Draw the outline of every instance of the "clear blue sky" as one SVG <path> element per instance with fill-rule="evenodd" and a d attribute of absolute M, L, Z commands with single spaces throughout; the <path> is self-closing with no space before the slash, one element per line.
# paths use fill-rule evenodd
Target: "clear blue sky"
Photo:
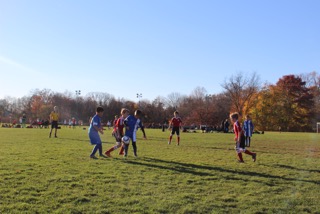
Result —
<path fill-rule="evenodd" d="M 173 92 L 189 95 L 197 86 L 203 87 L 211 94 L 220 93 L 222 89 L 221 85 L 225 79 L 239 72 L 259 74 L 262 82 L 275 83 L 282 75 L 307 73 L 320 70 L 320 0 L 314 0 L 152 0 L 51 0 L 0 0 L 0 99 L 6 96 L 21 97 L 29 94 L 31 90 L 47 88 L 57 92 L 81 90 L 83 96 L 89 92 L 106 92 L 121 98 L 137 100 L 136 93 L 142 93 L 142 98 L 152 100 L 159 95 L 164 97 Z"/>

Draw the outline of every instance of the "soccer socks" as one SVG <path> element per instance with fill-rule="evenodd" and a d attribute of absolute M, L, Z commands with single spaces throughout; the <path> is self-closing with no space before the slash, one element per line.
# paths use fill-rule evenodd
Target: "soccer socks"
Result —
<path fill-rule="evenodd" d="M 134 156 L 137 156 L 137 149 L 136 142 L 132 142 L 132 144 L 134 152 Z"/>
<path fill-rule="evenodd" d="M 251 156 L 256 153 L 253 153 L 246 149 L 245 152 L 245 154 L 251 155 Z"/>
<path fill-rule="evenodd" d="M 172 139 L 172 135 L 170 135 L 169 139 L 169 143 L 171 143 Z"/>
<path fill-rule="evenodd" d="M 128 153 L 128 151 L 129 145 L 124 145 L 124 156 L 126 157 Z"/>
<path fill-rule="evenodd" d="M 244 162 L 243 159 L 241 151 L 240 153 L 237 153 L 239 163 L 240 162 Z"/>
<path fill-rule="evenodd" d="M 124 146 L 121 146 L 120 148 L 119 155 L 123 155 L 124 153 Z"/>
<path fill-rule="evenodd" d="M 113 148 L 112 146 L 110 149 L 105 152 L 106 153 L 104 154 L 109 153 L 115 150 L 114 146 Z"/>
<path fill-rule="evenodd" d="M 177 140 L 177 145 L 181 144 L 180 143 L 180 137 L 178 135 Z"/>

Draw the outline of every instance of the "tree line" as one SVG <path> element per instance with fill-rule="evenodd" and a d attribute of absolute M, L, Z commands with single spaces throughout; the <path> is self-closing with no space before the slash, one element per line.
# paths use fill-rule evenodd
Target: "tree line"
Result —
<path fill-rule="evenodd" d="M 30 120 L 42 119 L 43 120 L 47 119 L 54 106 L 59 106 L 60 112 L 60 122 L 73 118 L 84 121 L 87 125 L 90 117 L 95 114 L 95 110 L 97 106 L 102 106 L 105 110 L 104 122 L 113 120 L 115 115 L 119 115 L 120 109 L 124 107 L 130 109 L 131 113 L 136 109 L 141 109 L 144 114 L 143 120 L 145 124 L 157 126 L 168 122 L 171 117 L 172 118 L 174 110 L 178 110 L 182 118 L 185 126 L 193 126 L 206 125 L 219 129 L 223 121 L 228 119 L 230 112 L 238 111 L 242 116 L 250 114 L 254 122 L 256 129 L 263 131 L 275 131 L 280 129 L 284 131 L 314 131 L 316 122 L 320 120 L 320 76 L 317 72 L 313 72 L 299 75 L 286 75 L 280 78 L 276 84 L 261 83 L 259 76 L 255 73 L 249 74 L 244 74 L 240 72 L 228 78 L 221 85 L 224 90 L 220 93 L 216 94 L 209 94 L 204 87 L 197 87 L 189 95 L 185 95 L 175 92 L 165 96 L 159 96 L 152 101 L 145 99 L 136 102 L 122 98 L 115 98 L 112 94 L 105 92 L 93 92 L 89 93 L 84 96 L 80 96 L 71 92 L 59 93 L 46 89 L 31 91 L 30 95 L 19 98 L 7 97 L 0 100 L 0 119 L 2 123 L 9 123 L 20 118 L 25 113 Z"/>

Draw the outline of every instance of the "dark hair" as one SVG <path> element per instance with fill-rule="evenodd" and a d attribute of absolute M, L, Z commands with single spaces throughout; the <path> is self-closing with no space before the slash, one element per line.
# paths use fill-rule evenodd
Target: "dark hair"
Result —
<path fill-rule="evenodd" d="M 179 114 L 179 112 L 177 110 L 173 113 L 175 114 Z"/>
<path fill-rule="evenodd" d="M 135 115 L 139 115 L 138 116 L 142 115 L 142 111 L 138 109 L 135 111 Z"/>
<path fill-rule="evenodd" d="M 104 111 L 104 109 L 100 106 L 98 106 L 96 110 L 96 112 L 98 112 L 99 113 Z"/>

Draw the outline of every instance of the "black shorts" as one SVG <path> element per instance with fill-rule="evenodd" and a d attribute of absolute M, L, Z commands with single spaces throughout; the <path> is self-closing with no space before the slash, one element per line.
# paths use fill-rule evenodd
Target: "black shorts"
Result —
<path fill-rule="evenodd" d="M 173 135 L 176 133 L 178 136 L 180 133 L 180 128 L 178 127 L 173 127 L 171 133 Z"/>
<path fill-rule="evenodd" d="M 122 133 L 119 137 L 118 135 L 114 133 L 113 135 L 116 140 L 116 142 L 122 142 L 122 138 L 123 137 Z"/>
<path fill-rule="evenodd" d="M 58 121 L 53 121 L 52 120 L 51 125 L 52 130 L 53 128 L 58 129 Z"/>
<path fill-rule="evenodd" d="M 240 137 L 240 148 L 245 149 L 245 136 L 242 134 Z"/>

